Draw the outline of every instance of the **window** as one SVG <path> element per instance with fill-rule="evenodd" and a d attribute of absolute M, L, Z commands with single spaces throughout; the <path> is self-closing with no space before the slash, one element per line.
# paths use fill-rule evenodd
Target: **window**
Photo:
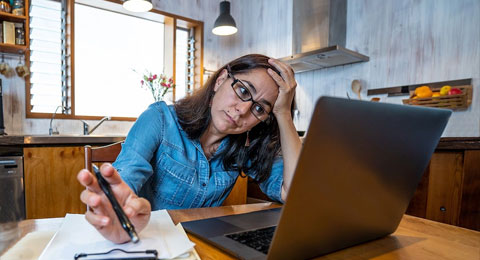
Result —
<path fill-rule="evenodd" d="M 144 72 L 161 73 L 163 69 L 163 45 L 164 27 L 163 23 L 118 13 L 80 4 L 75 4 L 75 89 L 75 111 L 77 115 L 100 116 L 104 115 L 122 117 L 136 117 L 155 101 L 147 90 L 141 88 L 140 81 Z"/>
<path fill-rule="evenodd" d="M 59 105 L 64 108 L 58 118 L 86 119 L 98 119 L 104 116 L 112 116 L 114 120 L 133 120 L 155 100 L 147 90 L 141 88 L 140 81 L 144 72 L 164 73 L 175 78 L 176 89 L 171 96 L 172 101 L 180 99 L 202 84 L 203 53 L 200 48 L 203 36 L 203 23 L 197 21 L 156 10 L 146 13 L 135 15 L 124 10 L 120 4 L 112 1 L 88 0 L 48 0 L 32 0 L 30 12 L 30 36 L 31 84 L 27 84 L 27 118 L 49 118 Z"/>

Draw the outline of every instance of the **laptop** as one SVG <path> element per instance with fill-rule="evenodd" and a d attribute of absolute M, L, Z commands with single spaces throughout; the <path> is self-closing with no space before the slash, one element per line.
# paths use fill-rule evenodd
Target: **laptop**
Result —
<path fill-rule="evenodd" d="M 237 215 L 212 218 L 182 223 L 183 227 L 190 233 L 241 259 L 306 259 L 322 255 L 386 236 L 394 232 L 402 218 L 435 149 L 451 114 L 450 110 L 343 99 L 331 97 L 321 97 L 316 103 L 314 111 L 286 201 L 282 208 L 273 209 Z"/>

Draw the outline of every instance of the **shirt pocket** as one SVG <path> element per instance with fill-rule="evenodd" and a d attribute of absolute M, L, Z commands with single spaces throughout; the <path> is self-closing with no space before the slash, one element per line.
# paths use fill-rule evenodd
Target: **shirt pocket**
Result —
<path fill-rule="evenodd" d="M 163 175 L 160 179 L 160 184 L 156 187 L 157 196 L 169 203 L 178 206 L 182 206 L 189 193 L 191 192 L 197 172 L 195 168 L 183 164 L 174 159 L 169 155 L 162 152 L 161 159 L 157 164 L 159 172 Z"/>

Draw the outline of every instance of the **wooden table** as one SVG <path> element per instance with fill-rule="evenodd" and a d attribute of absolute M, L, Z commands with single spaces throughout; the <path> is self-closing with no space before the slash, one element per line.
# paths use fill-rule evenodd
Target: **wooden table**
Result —
<path fill-rule="evenodd" d="M 317 258 L 318 259 L 416 259 L 429 260 L 452 259 L 459 260 L 463 259 L 474 260 L 480 259 L 480 232 L 457 227 L 407 215 L 404 216 L 397 230 L 394 234 L 378 240 L 356 246 Z M 175 223 L 212 217 L 245 213 L 270 208 L 279 207 L 279 204 L 265 203 L 251 204 L 208 208 L 177 210 L 168 210 L 170 215 Z M 62 222 L 62 218 L 26 220 L 19 224 L 21 231 L 22 237 L 30 232 L 42 230 L 57 230 Z M 228 255 L 193 236 L 189 235 L 190 239 L 196 243 L 196 249 L 202 259 L 235 259 Z"/>

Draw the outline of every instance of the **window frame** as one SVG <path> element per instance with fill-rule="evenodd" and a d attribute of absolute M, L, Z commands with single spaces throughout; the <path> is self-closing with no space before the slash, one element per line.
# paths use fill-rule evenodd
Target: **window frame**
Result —
<path fill-rule="evenodd" d="M 148 12 L 151 12 L 163 16 L 165 29 L 164 32 L 165 36 L 164 51 L 164 63 L 165 73 L 171 76 L 176 83 L 176 75 L 175 70 L 176 60 L 176 31 L 177 27 L 189 30 L 194 29 L 195 47 L 194 89 L 200 88 L 203 84 L 203 38 L 204 22 L 154 9 Z M 74 22 L 75 12 L 74 10 L 75 0 L 64 0 L 66 3 L 67 18 L 66 25 L 66 32 L 67 58 L 69 57 L 67 64 L 69 64 L 67 71 L 67 81 L 71 83 L 67 91 L 70 93 L 68 100 L 70 104 L 70 113 L 65 115 L 64 111 L 54 116 L 57 118 L 63 119 L 100 120 L 104 116 L 88 116 L 75 114 L 75 50 L 74 41 L 75 37 L 74 28 Z M 31 106 L 30 79 L 25 80 L 25 98 L 26 118 L 51 118 L 53 113 L 46 113 L 32 112 Z M 119 121 L 135 121 L 137 117 L 112 117 L 112 120 Z M 122 5 L 123 2 L 119 0 L 103 0 L 112 3 Z M 30 66 L 30 62 L 28 58 L 25 65 Z M 173 97 L 175 97 L 175 88 L 173 91 Z M 27 19 L 31 15 L 27 14 Z"/>

